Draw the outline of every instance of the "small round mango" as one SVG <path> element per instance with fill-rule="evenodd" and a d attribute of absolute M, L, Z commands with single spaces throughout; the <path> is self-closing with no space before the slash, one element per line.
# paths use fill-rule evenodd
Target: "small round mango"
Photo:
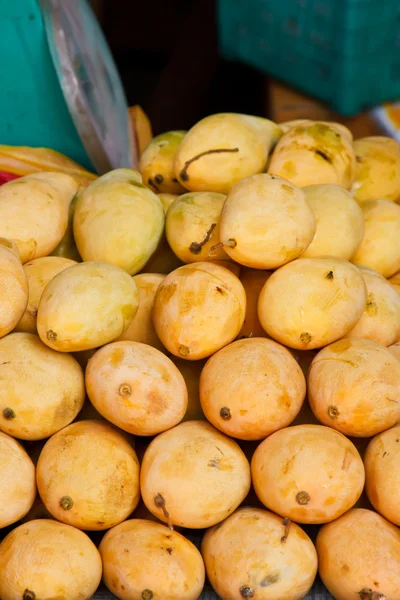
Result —
<path fill-rule="evenodd" d="M 205 574 L 204 564 L 200 553 L 194 544 L 178 532 L 169 530 L 165 525 L 148 520 L 134 518 L 118 525 L 106 533 L 99 547 L 103 562 L 105 583 L 111 592 L 121 600 L 143 599 L 196 600 L 200 597 L 204 586 Z M 140 565 L 140 568 L 132 568 L 132 565 Z"/>
<path fill-rule="evenodd" d="M 300 256 L 310 244 L 315 234 L 315 218 L 306 200 L 304 192 L 288 181 L 275 176 L 262 173 L 247 178 L 235 185 L 229 193 L 222 210 L 219 233 L 222 245 L 227 255 L 233 260 L 247 267 L 262 269 L 275 269 Z"/>
<path fill-rule="evenodd" d="M 83 420 L 71 424 L 52 436 L 43 447 L 37 466 L 37 484 L 39 493 L 46 508 L 55 519 L 83 530 L 98 531 L 108 529 L 127 519 L 136 507 L 140 498 L 139 485 L 139 463 L 135 451 L 122 433 L 108 423 L 101 421 Z"/>
<path fill-rule="evenodd" d="M 22 263 L 25 263 L 36 258 L 49 255 L 58 245 L 67 229 L 69 205 L 78 190 L 78 184 L 74 178 L 66 174 L 57 172 L 40 172 L 16 179 L 5 184 L 0 187 L 0 236 L 13 240 L 18 248 Z"/>
<path fill-rule="evenodd" d="M 266 119 L 233 113 L 221 113 L 206 117 L 191 128 L 182 141 L 175 156 L 175 174 L 177 178 L 185 188 L 191 191 L 211 191 L 227 194 L 233 185 L 245 177 L 257 173 L 261 173 L 266 167 L 269 152 L 281 135 L 281 130 L 276 124 Z"/>
<path fill-rule="evenodd" d="M 253 484 L 258 497 L 269 510 L 298 523 L 322 524 L 339 517 L 354 506 L 363 491 L 365 479 L 364 466 L 361 457 L 353 443 L 343 435 L 333 429 L 319 425 L 306 424 L 282 429 L 272 434 L 258 446 L 253 456 L 251 466 Z"/>
<path fill-rule="evenodd" d="M 278 429 L 288 426 L 299 413 L 306 394 L 306 385 L 303 373 L 295 359 L 287 349 L 272 340 L 258 337 L 238 340 L 221 349 L 208 360 L 201 374 L 200 381 L 200 398 L 203 411 L 208 420 L 217 428 L 230 437 L 246 440 L 257 440 L 265 438 Z"/>
<path fill-rule="evenodd" d="M 336 184 L 349 189 L 353 181 L 356 161 L 351 139 L 348 134 L 336 125 L 325 122 L 303 122 L 291 128 L 280 138 L 272 155 L 268 169 L 268 173 L 280 176 L 301 187 L 317 184 Z"/>
<path fill-rule="evenodd" d="M 340 340 L 321 350 L 313 360 L 308 373 L 308 396 L 311 407 L 315 415 L 321 423 L 335 429 L 348 436 L 359 437 L 371 437 L 391 427 L 400 421 L 400 361 L 384 346 L 371 340 L 351 338 Z"/>
<path fill-rule="evenodd" d="M 321 347 L 341 338 L 355 326 L 364 312 L 367 296 L 365 284 L 359 269 L 345 260 L 333 257 L 322 257 L 320 258 L 301 258 L 281 267 L 270 276 L 260 293 L 258 305 L 258 315 L 262 326 L 270 337 L 291 348 L 302 350 L 308 350 Z"/>
<path fill-rule="evenodd" d="M 118 338 L 129 326 L 138 310 L 139 293 L 135 280 L 124 271 L 113 265 L 106 263 L 89 261 L 77 264 L 59 273 L 46 287 L 41 297 L 38 310 L 37 321 L 38 332 L 43 342 L 55 350 L 62 352 L 73 352 L 97 348 Z"/>
<path fill-rule="evenodd" d="M 166 217 L 166 234 L 169 245 L 178 258 L 186 263 L 229 259 L 220 244 L 220 224 L 221 212 L 226 199 L 225 195 L 213 192 L 191 192 L 182 195 L 170 205 Z"/>
<path fill-rule="evenodd" d="M 150 187 L 155 193 L 162 193 L 179 194 L 184 193 L 185 189 L 175 177 L 174 164 L 175 154 L 187 131 L 168 131 L 153 138 L 145 149 L 140 158 L 139 165 L 139 170 L 143 178 L 144 183 Z"/>
<path fill-rule="evenodd" d="M 98 550 L 87 534 L 73 527 L 48 519 L 38 519 L 22 524 L 6 536 L 0 545 L 0 571 L 8 576 L 0 577 L 0 595 L 3 600 L 46 600 L 66 598 L 70 600 L 85 600 L 93 597 L 100 583 L 102 575 L 102 561 Z"/>
<path fill-rule="evenodd" d="M 85 395 L 84 377 L 80 366 L 72 356 L 56 352 L 41 342 L 38 336 L 30 333 L 14 332 L 0 339 L 0 429 L 6 433 L 20 439 L 29 440 L 38 440 L 47 438 L 66 426 L 74 420 L 83 406 Z"/>
<path fill-rule="evenodd" d="M 307 595 L 314 582 L 317 571 L 317 557 L 315 548 L 311 540 L 298 525 L 260 508 L 242 507 L 220 524 L 208 530 L 204 536 L 201 549 L 209 580 L 219 598 L 223 600 L 242 600 L 247 598 L 257 600 L 300 600 Z"/>
<path fill-rule="evenodd" d="M 209 356 L 236 338 L 243 324 L 246 307 L 246 298 L 244 289 L 238 278 L 227 269 L 211 262 L 200 262 L 181 267 L 168 275 L 157 289 L 153 310 L 153 321 L 157 335 L 165 347 L 174 355 L 189 360 L 197 360 Z"/>
<path fill-rule="evenodd" d="M 162 237 L 165 219 L 163 206 L 157 195 L 140 182 L 140 174 L 130 169 L 117 169 L 99 178 L 80 194 L 75 208 L 73 229 L 77 248 L 84 261 L 99 261 L 111 263 L 123 269 L 132 275 L 138 273 L 144 266 L 156 250 Z"/>

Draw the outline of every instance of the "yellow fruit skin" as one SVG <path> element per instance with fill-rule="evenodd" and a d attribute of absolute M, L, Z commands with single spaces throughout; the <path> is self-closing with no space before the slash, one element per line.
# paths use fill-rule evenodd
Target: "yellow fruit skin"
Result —
<path fill-rule="evenodd" d="M 232 113 L 221 113 L 207 116 L 191 128 L 182 141 L 175 156 L 175 175 L 184 187 L 191 191 L 210 191 L 227 194 L 234 184 L 247 176 L 262 172 L 266 166 L 269 152 L 281 135 L 281 130 L 276 124 L 265 119 Z"/>
<path fill-rule="evenodd" d="M 1 291 L 0 302 L 0 338 L 3 337 L 13 330 L 24 314 L 28 301 L 28 282 L 15 243 L 0 237 L 0 287 Z"/>
<path fill-rule="evenodd" d="M 383 277 L 379 274 L 367 268 L 360 267 L 360 271 L 362 275 L 367 288 L 367 298 L 366 307 L 362 316 L 353 329 L 343 337 L 361 338 L 373 340 L 387 346 L 391 345 L 399 339 L 400 335 L 400 297 L 390 283 Z"/>
<path fill-rule="evenodd" d="M 290 424 L 299 412 L 305 397 L 306 389 L 305 379 L 300 367 L 287 349 L 273 341 L 262 338 L 249 338 L 236 341 L 221 349 L 209 359 L 201 374 L 200 383 L 200 396 L 202 408 L 208 420 L 217 428 L 227 435 L 238 439 L 249 440 L 263 439 L 275 431 Z"/>
<path fill-rule="evenodd" d="M 148 509 L 162 521 L 189 528 L 205 528 L 220 522 L 233 512 L 245 498 L 250 488 L 250 466 L 243 452 L 235 442 L 215 429 L 206 421 L 187 421 L 159 435 L 151 442 L 146 451 L 141 466 L 141 489 L 142 497 Z"/>
<path fill-rule="evenodd" d="M 308 257 L 335 256 L 346 260 L 350 260 L 361 243 L 364 235 L 364 218 L 361 209 L 350 193 L 342 187 L 332 184 L 311 185 L 304 188 L 307 200 L 314 214 L 316 221 L 316 230 L 315 235 L 311 243 L 302 255 L 303 258 Z"/>
<path fill-rule="evenodd" d="M 177 532 L 169 530 L 165 525 L 142 519 L 135 518 L 124 522 L 107 532 L 99 547 L 104 567 L 104 580 L 109 590 L 122 600 L 146 597 L 145 593 L 146 589 L 149 597 L 158 598 L 165 600 L 198 600 L 204 586 L 205 574 L 204 564 L 200 553 L 190 541 Z"/>
<path fill-rule="evenodd" d="M 400 359 L 400 341 L 390 346 L 389 347 L 388 349 L 395 357 Z"/>
<path fill-rule="evenodd" d="M 105 263 L 89 261 L 75 265 L 59 273 L 46 287 L 40 300 L 37 318 L 38 333 L 44 343 L 57 351 L 66 352 L 73 352 L 97 348 L 118 338 L 130 325 L 138 309 L 139 293 L 135 281 L 127 273 L 115 266 Z"/>
<path fill-rule="evenodd" d="M 95 545 L 85 533 L 67 525 L 46 519 L 37 519 L 21 525 L 8 534 L 0 545 L 0 568 L 3 575 L 0 579 L 0 593 L 2 600 L 10 600 L 34 598 L 45 600 L 65 599 L 72 600 L 89 600 L 95 592 L 101 580 L 102 572 L 101 557 Z"/>
<path fill-rule="evenodd" d="M 400 436 L 400 426 L 397 425 L 381 433 L 372 439 L 367 448 L 364 459 L 366 472 L 366 489 L 368 497 L 373 506 L 377 512 L 396 525 L 400 525 Z"/>
<path fill-rule="evenodd" d="M 245 597 L 263 600 L 300 600 L 306 596 L 314 581 L 317 571 L 317 557 L 313 543 L 298 525 L 292 522 L 286 541 L 281 541 L 286 531 L 281 518 L 270 512 L 257 508 L 244 507 L 239 509 L 221 524 L 208 530 L 204 537 L 201 550 L 205 563 L 208 577 L 215 591 L 222 600 L 241 600 Z"/>
<path fill-rule="evenodd" d="M 176 152 L 187 131 L 169 131 L 154 137 L 149 143 L 140 158 L 139 169 L 142 175 L 144 183 L 150 187 L 154 192 L 161 193 L 180 194 L 184 193 L 185 189 L 175 177 L 174 166 L 174 160 Z"/>
<path fill-rule="evenodd" d="M 139 307 L 131 323 L 124 333 L 117 339 L 120 341 L 133 341 L 147 344 L 161 351 L 165 351 L 164 347 L 156 334 L 152 320 L 152 311 L 155 295 L 158 288 L 164 278 L 164 275 L 153 273 L 142 273 L 133 277 L 139 291 Z"/>
<path fill-rule="evenodd" d="M 323 257 L 319 258 L 301 258 L 280 268 L 269 277 L 260 294 L 258 305 L 258 315 L 262 326 L 273 339 L 291 348 L 307 350 L 324 346 L 342 337 L 357 323 L 363 313 L 366 302 L 366 288 L 359 270 L 350 263 L 336 257 Z"/>
<path fill-rule="evenodd" d="M 219 260 L 229 260 L 222 247 L 217 247 L 220 241 L 220 221 L 221 213 L 226 197 L 225 195 L 211 192 L 191 192 L 180 196 L 169 206 L 166 218 L 166 234 L 169 245 L 180 260 L 186 263 Z"/>
<path fill-rule="evenodd" d="M 114 526 L 127 518 L 137 506 L 139 499 L 139 463 L 135 452 L 124 436 L 117 429 L 102 421 L 85 420 L 73 423 L 50 438 L 45 445 L 40 455 L 37 467 L 37 483 L 39 493 L 47 510 L 58 520 L 83 530 L 104 530 Z"/>
<path fill-rule="evenodd" d="M 203 262 L 183 266 L 169 274 L 160 285 L 156 293 L 153 310 L 153 322 L 158 336 L 166 348 L 174 355 L 189 360 L 198 360 L 212 354 L 235 338 L 242 327 L 246 308 L 246 300 L 244 288 L 236 276 L 227 269 L 209 262 Z"/>
<path fill-rule="evenodd" d="M 333 521 L 355 505 L 363 490 L 365 478 L 364 465 L 356 447 L 343 435 L 331 428 L 307 424 L 282 429 L 272 434 L 257 447 L 251 463 L 253 485 L 258 496 L 267 508 L 296 522 L 318 524 Z M 299 496 L 302 492 L 304 497 Z"/>
<path fill-rule="evenodd" d="M 316 543 L 319 565 L 319 573 L 324 584 L 336 600 L 348 600 L 356 595 L 354 589 L 361 596 L 360 592 L 366 589 L 368 593 L 363 597 L 379 600 L 400 600 L 400 573 L 398 566 L 400 559 L 400 533 L 398 529 L 374 511 L 360 508 L 351 510 L 338 519 L 323 526 L 318 534 Z"/>
<path fill-rule="evenodd" d="M 5 237 L 13 240 L 18 248 L 22 263 L 50 254 L 56 247 L 62 238 L 67 227 L 69 205 L 78 190 L 78 185 L 74 179 L 68 175 L 61 173 L 42 172 L 16 179 L 5 184 L 0 189 L 0 237 Z"/>
<path fill-rule="evenodd" d="M 22 333 L 12 333 L 0 340 L 0 375 L 2 384 L 0 388 L 0 429 L 12 436 L 26 440 L 37 440 L 47 438 L 73 421 L 83 406 L 85 395 L 84 378 L 80 366 L 72 356 L 55 352 L 40 341 L 37 335 Z"/>
<path fill-rule="evenodd" d="M 314 359 L 308 372 L 308 395 L 312 410 L 320 422 L 339 431 L 347 436 L 362 437 L 369 437 L 381 432 L 396 424 L 400 419 L 400 362 L 385 346 L 370 340 L 351 338 L 340 340 L 321 350 Z"/>
<path fill-rule="evenodd" d="M 76 264 L 76 261 L 56 256 L 37 258 L 25 264 L 23 268 L 27 277 L 29 293 L 28 300 L 28 304 L 24 314 L 14 331 L 19 331 L 31 333 L 37 333 L 36 321 L 39 302 L 44 289 L 51 280 L 60 272 L 67 268 Z"/>
<path fill-rule="evenodd" d="M 310 244 L 315 234 L 315 218 L 306 200 L 304 192 L 288 181 L 277 177 L 262 173 L 247 178 L 235 185 L 228 195 L 222 211 L 219 234 L 226 253 L 231 259 L 250 268 L 267 269 L 274 269 L 300 256 Z"/>
<path fill-rule="evenodd" d="M 268 173 L 282 177 L 301 187 L 317 184 L 336 184 L 349 189 L 353 181 L 356 161 L 351 138 L 346 131 L 336 125 L 325 122 L 311 122 L 304 121 L 289 129 L 280 139 L 272 155 L 268 169 Z"/>
<path fill-rule="evenodd" d="M 400 146 L 396 140 L 382 136 L 372 136 L 355 140 L 353 146 L 357 157 L 355 178 L 351 189 L 355 199 L 360 203 L 371 200 L 382 199 L 397 202 L 400 197 Z"/>
<path fill-rule="evenodd" d="M 120 428 L 135 435 L 152 436 L 175 426 L 182 420 L 187 408 L 187 391 L 185 382 L 178 368 L 162 353 L 153 347 L 137 342 L 122 341 L 112 343 L 100 349 L 90 360 L 86 369 L 86 387 L 89 398 L 96 409 L 109 421 Z"/>
<path fill-rule="evenodd" d="M 73 230 L 78 251 L 84 261 L 104 261 L 115 265 L 134 275 L 140 271 L 156 250 L 162 236 L 165 218 L 161 201 L 151 190 L 141 183 L 140 173 L 127 169 L 117 169 L 101 177 L 88 187 L 79 197 L 75 208 Z"/>
<path fill-rule="evenodd" d="M 11 437 L 1 432 L 0 435 L 0 451 L 2 459 L 2 467 L 0 473 L 0 492 L 2 500 L 0 507 L 0 527 L 3 528 L 16 522 L 25 516 L 31 508 L 35 500 L 36 494 L 36 488 L 35 467 L 32 461 L 21 445 Z"/>
<path fill-rule="evenodd" d="M 364 215 L 365 227 L 364 238 L 352 259 L 354 264 L 372 269 L 387 278 L 393 276 L 400 268 L 400 245 L 397 243 L 400 238 L 400 206 L 387 200 L 373 200 L 364 202 L 360 205 Z"/>

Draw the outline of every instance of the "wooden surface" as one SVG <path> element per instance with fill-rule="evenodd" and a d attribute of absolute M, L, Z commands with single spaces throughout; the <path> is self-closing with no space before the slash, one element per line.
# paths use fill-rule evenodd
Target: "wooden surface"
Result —
<path fill-rule="evenodd" d="M 344 124 L 352 131 L 355 138 L 364 137 L 374 135 L 381 135 L 382 131 L 368 113 L 361 114 L 355 117 L 348 118 L 336 113 L 328 108 L 325 104 L 292 89 L 277 81 L 270 80 L 269 85 L 269 98 L 270 118 L 278 123 L 301 118 L 307 118 L 315 120 L 322 120 L 337 121 Z"/>

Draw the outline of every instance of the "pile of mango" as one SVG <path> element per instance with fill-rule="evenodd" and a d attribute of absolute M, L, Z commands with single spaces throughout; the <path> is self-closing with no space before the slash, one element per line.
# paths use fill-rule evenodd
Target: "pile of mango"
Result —
<path fill-rule="evenodd" d="M 0 147 L 0 167 L 5 172 L 0 190 L 0 451 L 4 457 L 0 471 L 0 527 L 5 536 L 0 545 L 0 598 L 4 600 L 84 600 L 92 597 L 101 582 L 120 600 L 194 600 L 200 597 L 207 578 L 221 600 L 302 600 L 319 576 L 336 600 L 400 600 L 400 184 L 400 144 L 387 137 L 354 138 L 340 123 L 302 120 L 278 124 L 260 117 L 225 112 L 204 118 L 188 131 L 171 131 L 151 139 L 142 152 L 138 169 L 117 169 L 98 177 L 52 151 Z M 192 530 L 205 531 L 200 551 L 188 538 Z"/>

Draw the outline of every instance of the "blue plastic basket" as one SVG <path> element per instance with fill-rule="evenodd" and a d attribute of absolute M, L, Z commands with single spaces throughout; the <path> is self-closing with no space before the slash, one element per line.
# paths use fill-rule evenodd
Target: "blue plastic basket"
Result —
<path fill-rule="evenodd" d="M 220 49 L 222 54 L 227 59 L 244 62 L 288 83 L 326 102 L 344 115 L 356 114 L 365 108 L 400 97 L 400 0 L 218 0 Z"/>

